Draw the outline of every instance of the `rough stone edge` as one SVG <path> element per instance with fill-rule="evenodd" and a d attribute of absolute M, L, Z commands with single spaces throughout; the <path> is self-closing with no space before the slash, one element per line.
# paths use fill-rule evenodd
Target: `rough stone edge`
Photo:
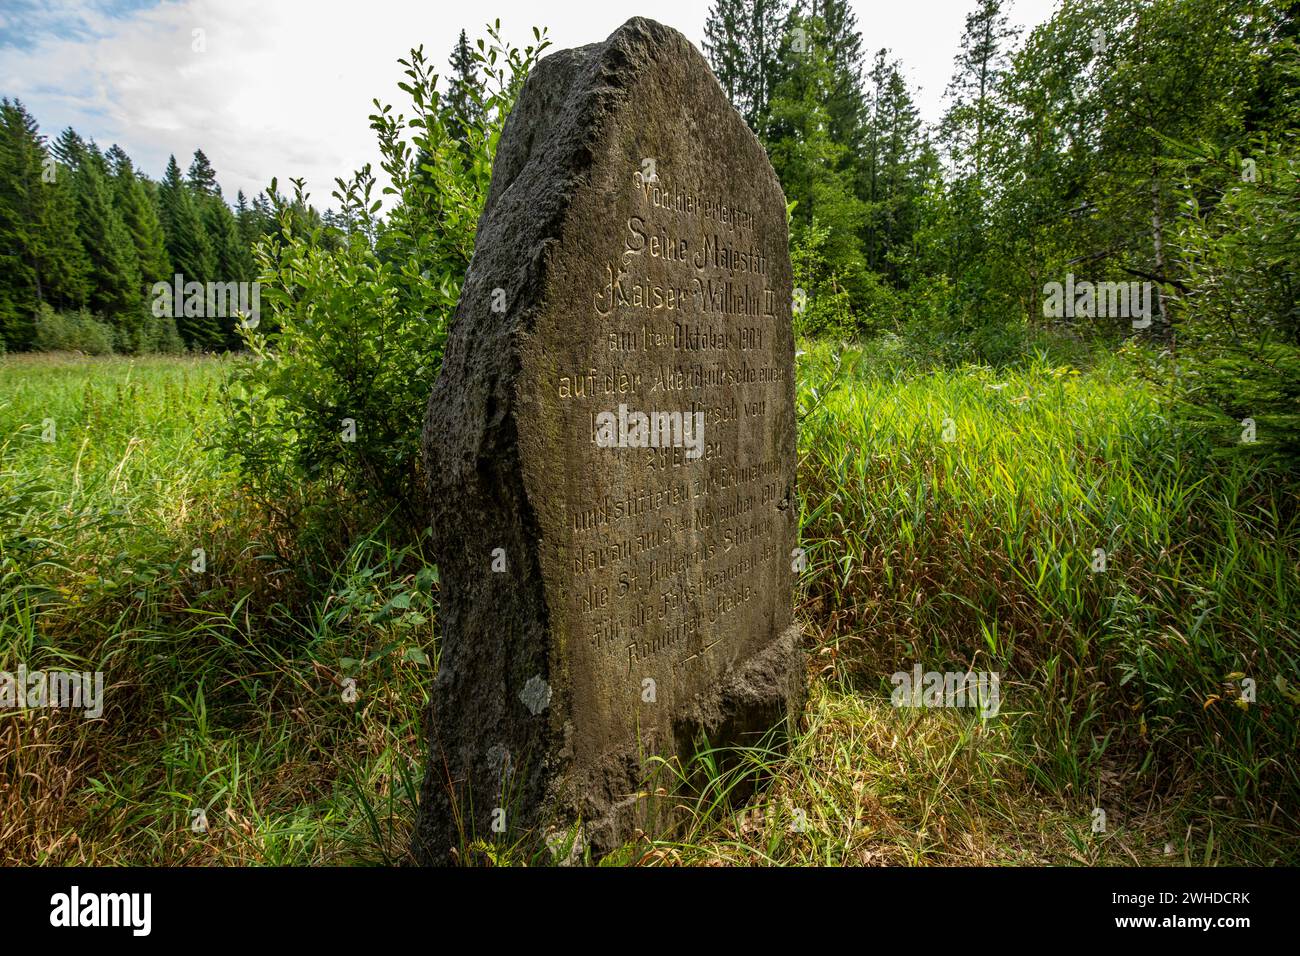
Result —
<path fill-rule="evenodd" d="M 798 732 L 808 695 L 807 656 L 803 648 L 803 630 L 797 618 L 758 654 L 724 674 L 711 695 L 698 695 L 676 722 L 688 738 L 700 731 L 711 744 L 734 747 L 757 745 L 766 737 L 775 749 L 783 749 Z M 583 832 L 590 846 L 599 854 L 610 852 L 625 843 L 627 833 L 639 823 L 637 815 L 644 799 L 639 795 L 613 804 L 605 817 L 583 822 Z M 750 732 L 751 740 L 727 739 L 724 729 L 730 722 L 743 721 L 746 710 L 757 711 L 761 728 Z M 690 747 L 679 743 L 677 750 L 689 757 Z M 783 714 L 777 715 L 771 703 L 780 701 Z M 674 821 L 665 818 L 662 823 L 670 827 Z"/>
<path fill-rule="evenodd" d="M 472 577 L 468 556 L 452 554 L 451 541 L 472 540 L 472 511 L 485 508 L 508 520 L 501 537 L 510 557 L 532 553 L 528 543 L 541 536 L 523 478 L 515 411 L 521 354 L 519 336 L 528 334 L 545 306 L 549 249 L 559 240 L 567 213 L 592 164 L 592 143 L 627 95 L 629 47 L 653 48 L 668 40 L 683 43 L 695 57 L 701 55 L 677 30 L 634 16 L 603 41 L 554 53 L 540 60 L 527 79 L 501 137 L 509 152 L 499 153 L 476 236 L 475 249 L 450 331 L 442 369 L 429 400 L 422 439 L 425 471 L 430 481 L 435 555 L 445 587 Z M 442 847 L 458 831 L 446 773 L 440 773 L 439 703 L 449 707 L 470 695 L 467 688 L 490 683 L 471 674 L 487 671 L 509 689 L 511 665 L 508 647 L 485 661 L 465 634 L 473 628 L 441 614 L 443 633 L 459 632 L 461 640 L 445 644 L 425 721 L 429 755 L 412 846 L 413 859 L 430 865 L 451 862 Z M 724 676 L 715 694 L 695 700 L 684 718 L 710 736 L 755 705 L 770 711 L 770 700 L 783 700 L 787 733 L 793 733 L 806 696 L 806 676 L 797 620 L 760 653 Z M 523 802 L 529 808 L 565 801 L 562 786 L 565 726 L 558 714 L 550 721 L 525 722 L 525 726 L 549 725 L 544 730 L 506 739 L 536 759 L 524 769 Z M 535 612 L 547 659 L 534 662 L 543 679 L 550 675 L 549 609 L 535 553 L 522 586 L 508 603 Z M 593 849 L 612 850 L 626 830 L 627 803 L 614 804 L 606 818 L 589 822 Z M 532 304 L 497 316 L 481 308 L 492 281 L 512 272 L 506 301 Z M 448 396 L 457 385 L 475 379 L 484 385 L 479 403 Z M 545 209 L 527 206 L 523 200 L 538 193 L 522 186 L 542 179 L 547 185 Z M 448 771 L 475 774 L 476 757 L 462 750 Z M 511 694 L 507 692 L 491 723 L 509 727 Z M 525 264 L 513 263 L 500 250 L 527 247 L 534 253 Z M 469 343 L 486 335 L 498 339 L 503 348 L 469 350 Z M 469 619 L 501 604 L 490 598 L 467 609 Z M 531 136 L 512 139 L 512 130 L 519 124 L 536 129 Z M 500 264 L 479 254 L 482 248 L 497 251 Z M 460 492 L 446 508 L 439 496 Z M 455 448 L 439 436 L 463 438 Z M 527 635 L 510 643 L 528 643 Z"/>

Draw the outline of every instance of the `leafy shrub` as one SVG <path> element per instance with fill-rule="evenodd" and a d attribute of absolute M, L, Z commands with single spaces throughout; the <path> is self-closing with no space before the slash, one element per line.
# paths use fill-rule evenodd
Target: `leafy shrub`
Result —
<path fill-rule="evenodd" d="M 1205 146 L 1181 162 L 1186 210 L 1177 239 L 1185 271 L 1179 346 L 1184 361 L 1179 383 L 1184 397 L 1201 408 L 1230 441 L 1239 433 L 1235 425 L 1247 417 L 1256 422 L 1259 449 L 1293 460 L 1300 459 L 1300 146 L 1294 138 L 1273 144 L 1261 137 L 1253 144 L 1254 177 L 1243 177 L 1244 157 Z"/>
<path fill-rule="evenodd" d="M 128 325 L 121 324 L 113 326 L 113 345 L 116 352 L 140 355 L 155 353 L 178 354 L 187 351 L 174 319 L 170 316 L 154 316 L 149 310 L 144 310 L 144 314 L 135 322 Z"/>
<path fill-rule="evenodd" d="M 151 314 L 145 326 L 146 338 L 136 348 L 136 352 L 158 352 L 168 354 L 180 354 L 186 350 L 174 318 L 168 316 L 156 317 Z"/>
<path fill-rule="evenodd" d="M 796 292 L 794 323 L 796 334 L 842 338 L 856 337 L 860 329 L 850 306 L 850 296 L 841 274 L 832 268 L 827 259 L 826 245 L 831 230 L 814 218 L 807 227 L 792 227 L 791 258 L 794 288 L 803 292 L 801 299 Z"/>
<path fill-rule="evenodd" d="M 379 217 L 382 201 L 373 196 L 376 179 L 368 165 L 332 193 L 342 209 L 330 224 L 306 222 L 297 213 L 308 201 L 297 179 L 292 200 L 278 195 L 274 180 L 270 191 L 279 229 L 257 249 L 264 316 L 260 328 L 245 335 L 253 360 L 242 365 L 225 392 L 230 415 L 224 441 L 254 494 L 277 511 L 303 496 L 303 486 L 325 482 L 341 494 L 382 507 L 398 506 L 414 524 L 423 524 L 423 483 L 419 471 L 419 446 L 424 409 L 440 364 L 448 328 L 472 253 L 476 227 L 489 187 L 493 159 L 501 130 L 525 76 L 548 42 L 534 29 L 536 44 L 520 50 L 501 42 L 498 21 L 474 55 L 483 85 L 469 85 L 455 108 L 445 104 L 436 87 L 438 80 L 420 47 L 401 60 L 407 80 L 398 85 L 410 98 L 414 113 L 408 118 L 376 100 L 370 120 L 391 185 L 381 191 L 395 202 L 386 218 Z"/>
<path fill-rule="evenodd" d="M 47 304 L 43 303 L 39 306 L 35 322 L 36 348 L 43 351 L 78 351 L 93 355 L 111 354 L 114 350 L 113 344 L 114 336 L 112 327 L 93 318 L 87 310 L 83 309 L 77 312 L 56 312 Z"/>

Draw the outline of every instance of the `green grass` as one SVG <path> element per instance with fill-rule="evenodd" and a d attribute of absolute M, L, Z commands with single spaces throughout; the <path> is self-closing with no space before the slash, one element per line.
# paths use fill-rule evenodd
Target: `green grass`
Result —
<path fill-rule="evenodd" d="M 1254 861 L 1294 857 L 1297 807 L 1296 716 L 1297 651 L 1300 647 L 1300 531 L 1295 490 L 1244 457 L 1219 455 L 1214 444 L 1182 427 L 1157 395 L 1113 359 L 1084 373 L 1038 363 L 1014 374 L 982 369 L 911 374 L 816 346 L 801 358 L 803 542 L 809 553 L 805 615 L 827 629 L 822 648 L 833 684 L 864 694 L 888 695 L 888 675 L 920 662 L 926 670 L 988 670 L 1003 674 L 999 730 L 1025 793 L 1086 818 L 1095 806 L 1107 810 L 1108 829 L 1147 815 L 1153 793 L 1173 823 L 1164 842 L 1209 847 Z M 1254 680 L 1256 703 L 1244 700 L 1242 677 Z M 1094 548 L 1106 551 L 1105 572 L 1094 572 Z M 1210 836 L 1216 823 L 1232 831 Z"/>
<path fill-rule="evenodd" d="M 1297 665 L 1300 546 L 1295 485 L 1181 427 L 1164 401 L 1114 359 L 1082 372 L 1037 363 L 1017 372 L 904 370 L 858 351 L 811 344 L 799 359 L 803 541 L 809 560 L 799 604 L 810 639 L 811 700 L 789 754 L 747 751 L 739 770 L 721 774 L 700 758 L 711 785 L 685 803 L 686 828 L 672 840 L 637 842 L 608 862 L 654 864 L 1296 863 L 1297 854 Z M 436 584 L 416 546 L 397 547 L 384 532 L 325 527 L 309 545 L 262 516 L 216 449 L 225 361 L 11 356 L 0 358 L 0 667 L 104 670 L 107 704 L 98 721 L 52 709 L 0 712 L 0 863 L 351 864 L 395 862 L 406 852 L 424 753 L 419 724 L 436 658 Z M 889 675 L 919 663 L 926 670 L 986 670 L 1001 674 L 1001 711 L 987 720 L 970 710 L 893 708 Z M 743 773 L 761 773 L 770 784 L 749 802 L 731 798 Z M 502 863 L 518 859 L 505 844 L 465 858 Z M 1106 571 L 1091 571 L 1095 547 L 1107 551 Z M 1256 702 L 1242 700 L 1242 677 L 1255 681 Z M 207 570 L 193 572 L 194 548 L 204 549 Z M 1095 808 L 1106 810 L 1106 831 L 1093 832 Z M 193 832 L 194 811 L 204 811 L 208 832 Z M 340 523 L 359 518 L 326 500 Z M 54 421 L 53 442 L 41 441 L 45 419 Z"/>
<path fill-rule="evenodd" d="M 388 861 L 404 854 L 415 792 L 418 722 L 430 666 L 419 647 L 432 644 L 430 582 L 397 569 L 420 563 L 366 537 L 323 575 L 333 586 L 325 601 L 304 607 L 281 558 L 282 544 L 268 539 L 212 444 L 226 364 L 208 359 L 76 359 L 53 356 L 13 356 L 0 360 L 0 649 L 0 668 L 103 670 L 106 708 L 98 721 L 54 709 L 0 712 L 0 861 L 12 863 L 285 864 Z M 356 680 L 356 702 L 342 700 L 346 678 Z M 206 572 L 192 571 L 196 547 L 205 551 Z M 207 833 L 194 833 L 195 810 L 207 817 Z M 55 422 L 52 442 L 41 441 L 46 419 Z M 391 621 L 393 602 L 405 612 Z"/>

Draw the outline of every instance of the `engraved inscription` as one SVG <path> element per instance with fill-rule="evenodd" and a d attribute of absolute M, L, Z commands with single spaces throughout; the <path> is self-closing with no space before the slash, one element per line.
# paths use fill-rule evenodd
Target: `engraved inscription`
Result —
<path fill-rule="evenodd" d="M 779 579 L 786 525 L 773 518 L 780 492 L 780 464 L 760 439 L 775 432 L 774 410 L 784 407 L 788 376 L 774 355 L 778 302 L 770 281 L 770 237 L 754 234 L 754 214 L 703 187 L 669 185 L 661 165 L 658 183 L 643 182 L 638 171 L 631 178 L 627 215 L 621 215 L 621 248 L 602 264 L 589 301 L 597 333 L 584 368 L 559 369 L 551 386 L 571 436 L 607 455 L 622 455 L 622 489 L 567 502 L 565 523 L 571 535 L 564 560 L 577 583 L 568 594 L 570 616 L 589 653 L 589 665 L 611 678 L 638 685 L 645 673 L 717 668 L 724 663 L 715 651 L 724 641 L 727 622 L 744 624 L 743 612 L 764 590 L 757 582 Z M 647 418 L 701 423 L 688 448 L 674 441 L 623 441 L 630 398 Z"/>

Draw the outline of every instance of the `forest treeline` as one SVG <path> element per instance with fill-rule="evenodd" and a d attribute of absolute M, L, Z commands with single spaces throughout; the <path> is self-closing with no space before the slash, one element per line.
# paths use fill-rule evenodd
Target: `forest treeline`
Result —
<path fill-rule="evenodd" d="M 1300 159 L 1298 148 L 1300 3 L 1271 0 L 1065 0 L 1048 20 L 1022 36 L 1008 24 L 1006 0 L 973 0 L 938 123 L 922 122 L 902 64 L 886 48 L 873 51 L 847 0 L 718 0 L 707 15 L 705 51 L 723 88 L 765 146 L 793 207 L 791 248 L 796 281 L 808 297 L 795 322 L 801 332 L 847 338 L 884 336 L 924 361 L 1006 364 L 1062 340 L 1149 341 L 1165 366 L 1154 372 L 1211 417 L 1267 418 L 1274 448 L 1300 451 Z"/>
<path fill-rule="evenodd" d="M 41 134 L 35 117 L 17 99 L 0 101 L 0 319 L 0 339 L 8 350 L 67 347 L 97 352 L 131 352 L 223 349 L 236 343 L 233 317 L 177 314 L 154 308 L 153 286 L 182 273 L 185 282 L 252 282 L 256 277 L 252 248 L 275 225 L 267 196 L 261 193 L 250 202 L 241 190 L 233 208 L 226 202 L 208 157 L 198 148 L 186 173 L 172 155 L 160 181 L 149 179 L 118 144 L 104 150 L 68 127 L 51 143 Z"/>
<path fill-rule="evenodd" d="M 50 142 L 22 101 L 0 99 L 0 351 L 67 348 L 96 353 L 201 350 L 240 348 L 239 324 L 247 318 L 232 308 L 208 308 L 207 284 L 252 283 L 259 277 L 254 251 L 259 241 L 278 228 L 277 213 L 288 209 L 295 232 L 321 228 L 327 247 L 338 248 L 334 237 L 352 229 L 344 215 L 279 195 L 274 184 L 250 199 L 240 190 L 232 206 L 223 195 L 214 168 L 202 149 L 196 149 L 186 172 L 172 155 L 160 180 L 150 179 L 116 143 L 105 151 L 69 127 Z M 464 31 L 451 56 L 453 71 L 448 109 L 460 108 L 449 120 L 471 108 L 464 84 L 481 85 Z M 157 282 L 172 284 L 179 273 L 182 283 L 205 286 L 202 308 L 184 308 L 190 296 L 180 293 L 182 308 L 167 307 L 153 291 Z"/>
<path fill-rule="evenodd" d="M 1260 180 L 1295 157 L 1298 4 L 1231 0 L 1072 0 L 1023 38 L 1009 26 L 1005 0 L 974 0 L 945 96 L 946 111 L 933 126 L 922 122 L 902 64 L 886 48 L 872 52 L 847 0 L 718 0 L 707 17 L 705 51 L 725 91 L 765 145 L 794 209 L 792 249 L 810 287 L 807 326 L 843 332 L 907 331 L 965 358 L 997 359 L 1017 347 L 1024 324 L 1043 317 L 1043 285 L 1072 273 L 1080 280 L 1156 283 L 1153 331 L 1163 336 L 1188 308 L 1189 235 L 1236 180 Z"/>
<path fill-rule="evenodd" d="M 972 0 L 939 121 L 923 123 L 901 61 L 876 47 L 846 0 L 730 0 L 712 5 L 705 26 L 704 50 L 724 90 L 766 147 L 791 205 L 791 252 L 801 298 L 795 321 L 801 334 L 888 341 L 891 348 L 924 362 L 1006 365 L 1064 340 L 1151 341 L 1153 370 L 1214 417 L 1268 421 L 1265 433 L 1300 453 L 1300 303 L 1299 2 L 1272 0 L 1069 0 L 1024 36 L 1009 27 L 1005 0 Z M 184 176 L 174 160 L 157 183 L 142 175 L 118 146 L 104 153 L 69 130 L 48 144 L 21 103 L 4 101 L 0 135 L 0 335 L 7 348 L 59 347 L 58 313 L 103 323 L 116 350 L 217 349 L 245 343 L 235 317 L 178 314 L 173 323 L 149 309 L 151 284 L 180 272 L 188 282 L 259 280 L 270 304 L 253 347 L 268 355 L 287 343 L 296 349 L 291 379 L 302 378 L 308 348 L 355 405 L 356 341 L 409 342 L 409 350 L 375 356 L 421 388 L 431 382 L 468 263 L 501 123 L 545 39 L 521 50 L 499 42 L 499 24 L 472 47 L 463 30 L 442 76 L 418 49 L 401 62 L 414 112 L 409 120 L 385 107 L 372 116 L 390 201 L 379 203 L 370 166 L 336 182 L 335 212 L 315 213 L 297 180 L 289 196 L 268 190 L 228 206 L 201 150 Z M 320 329 L 336 331 L 346 347 L 337 357 Z"/>

